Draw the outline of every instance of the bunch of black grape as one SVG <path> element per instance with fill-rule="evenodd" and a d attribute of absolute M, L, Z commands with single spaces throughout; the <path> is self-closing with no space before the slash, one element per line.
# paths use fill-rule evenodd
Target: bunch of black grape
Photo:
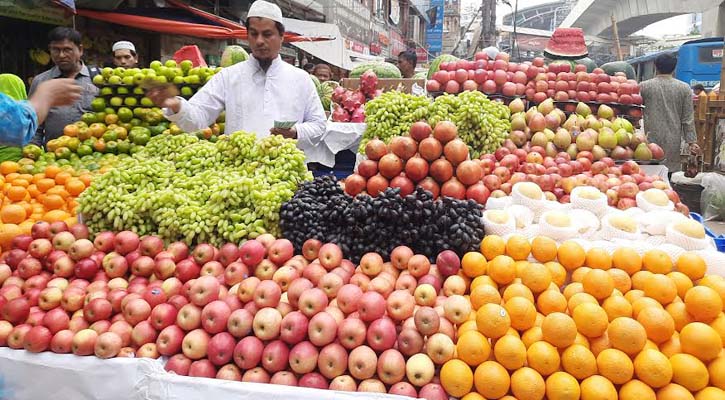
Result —
<path fill-rule="evenodd" d="M 280 212 L 280 225 L 283 235 L 292 242 L 299 252 L 305 240 L 312 238 L 338 244 L 347 258 L 356 263 L 366 252 L 375 252 L 386 257 L 396 246 L 407 245 L 417 254 L 424 254 L 434 258 L 441 251 L 451 249 L 460 255 L 477 249 L 484 235 L 482 219 L 483 206 L 474 201 L 463 201 L 445 197 L 435 201 L 430 193 L 420 188 L 408 196 L 401 197 L 398 189 L 388 188 L 378 196 L 359 195 L 354 198 L 345 193 L 333 176 L 324 176 L 302 184 L 292 199 L 282 205 Z"/>

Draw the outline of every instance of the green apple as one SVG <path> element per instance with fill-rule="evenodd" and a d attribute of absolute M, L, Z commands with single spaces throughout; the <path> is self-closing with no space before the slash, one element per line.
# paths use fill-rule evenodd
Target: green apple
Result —
<path fill-rule="evenodd" d="M 122 80 L 122 83 L 125 85 L 130 86 L 134 84 L 134 77 L 132 76 L 124 76 Z"/>
<path fill-rule="evenodd" d="M 166 61 L 164 65 L 169 68 L 176 68 L 177 66 L 176 60 L 170 59 Z"/>
<path fill-rule="evenodd" d="M 140 102 L 140 104 L 144 107 L 151 107 L 154 105 L 152 101 L 147 97 L 143 97 Z"/>
<path fill-rule="evenodd" d="M 134 107 L 136 106 L 138 102 L 136 98 L 134 97 L 126 97 L 124 100 L 124 104 L 129 107 Z"/>
<path fill-rule="evenodd" d="M 194 93 L 193 89 L 187 86 L 185 86 L 181 88 L 181 95 L 184 97 L 189 97 L 193 95 Z"/>
<path fill-rule="evenodd" d="M 100 91 L 100 96 L 112 96 L 114 93 L 113 89 L 110 87 L 102 87 Z"/>
<path fill-rule="evenodd" d="M 120 97 L 115 96 L 117 97 L 111 97 L 110 102 L 111 106 L 115 107 L 119 107 L 123 105 L 123 99 Z"/>
<path fill-rule="evenodd" d="M 145 93 L 144 89 L 140 87 L 135 87 L 133 90 L 133 94 L 138 95 L 144 95 Z"/>
<path fill-rule="evenodd" d="M 105 79 L 104 76 L 99 74 L 99 75 L 94 76 L 92 80 L 95 85 L 102 85 L 105 83 Z"/>
<path fill-rule="evenodd" d="M 150 63 L 150 68 L 157 72 L 159 71 L 163 64 L 159 60 L 155 60 Z"/>
<path fill-rule="evenodd" d="M 107 67 L 106 67 L 101 70 L 101 75 L 106 79 L 107 79 L 113 75 L 113 68 Z"/>
<path fill-rule="evenodd" d="M 183 60 L 180 64 L 181 69 L 185 72 L 187 72 L 193 67 L 193 63 L 189 60 Z"/>
<path fill-rule="evenodd" d="M 125 68 L 121 67 L 116 67 L 118 68 L 115 68 L 113 73 L 117 76 L 122 77 L 125 75 Z"/>
<path fill-rule="evenodd" d="M 175 76 L 173 79 L 173 83 L 176 85 L 180 85 L 184 83 L 185 83 L 185 77 L 181 76 Z"/>
<path fill-rule="evenodd" d="M 118 87 L 116 90 L 116 94 L 120 96 L 125 96 L 129 94 L 130 93 L 128 88 L 126 87 Z"/>
<path fill-rule="evenodd" d="M 119 85 L 123 82 L 122 81 L 121 77 L 117 75 L 113 75 L 108 78 L 108 83 L 112 85 Z"/>

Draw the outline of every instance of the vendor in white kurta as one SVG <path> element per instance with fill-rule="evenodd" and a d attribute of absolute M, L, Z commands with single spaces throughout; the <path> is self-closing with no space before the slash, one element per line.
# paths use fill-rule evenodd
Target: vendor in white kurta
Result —
<path fill-rule="evenodd" d="M 305 71 L 284 62 L 279 55 L 284 33 L 282 14 L 279 6 L 262 0 L 257 0 L 250 8 L 246 22 L 252 55 L 248 60 L 223 69 L 207 83 L 188 101 L 180 97 L 169 97 L 166 90 L 152 89 L 146 95 L 159 106 L 164 107 L 164 116 L 185 131 L 191 132 L 210 126 L 225 109 L 225 134 L 241 130 L 255 133 L 259 139 L 273 133 L 289 138 L 298 139 L 298 147 L 304 151 L 317 145 L 323 138 L 325 131 L 325 115 L 314 84 Z M 295 121 L 295 125 L 289 129 L 275 128 L 274 121 L 284 122 Z"/>

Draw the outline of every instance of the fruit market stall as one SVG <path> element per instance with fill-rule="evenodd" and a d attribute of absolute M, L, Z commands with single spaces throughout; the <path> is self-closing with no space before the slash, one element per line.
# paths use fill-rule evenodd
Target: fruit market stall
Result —
<path fill-rule="evenodd" d="M 3 182 L 0 276 L 0 347 L 0 371 L 13 398 L 34 399 L 58 393 L 58 386 L 38 382 L 64 382 L 72 395 L 91 393 L 100 399 L 114 382 L 126 388 L 126 398 L 169 398 L 205 395 L 261 397 L 378 398 L 395 395 L 431 399 L 718 399 L 725 397 L 725 256 L 662 176 L 644 170 L 662 158 L 661 149 L 636 130 L 635 123 L 609 105 L 581 101 L 560 107 L 548 94 L 538 102 L 516 97 L 500 103 L 478 89 L 432 98 L 394 91 L 377 92 L 372 74 L 364 70 L 359 94 L 318 86 L 351 120 L 364 103 L 364 130 L 346 145 L 362 156 L 354 172 L 343 179 L 311 175 L 295 142 L 275 135 L 261 139 L 245 131 L 217 137 L 222 119 L 203 133 L 187 134 L 159 119 L 157 109 L 127 103 L 116 87 L 109 87 L 116 106 L 101 104 L 49 152 L 29 147 L 22 162 L 0 164 Z M 154 63 L 155 68 L 138 71 L 140 83 L 153 74 L 189 87 L 193 69 Z M 510 64 L 501 55 L 490 71 L 508 78 Z M 113 76 L 133 82 L 137 73 L 106 71 L 103 84 Z M 119 152 L 122 139 L 136 145 Z"/>

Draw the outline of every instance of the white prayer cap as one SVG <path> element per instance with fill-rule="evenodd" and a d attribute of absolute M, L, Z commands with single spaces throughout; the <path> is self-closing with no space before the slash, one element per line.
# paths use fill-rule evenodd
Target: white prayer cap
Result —
<path fill-rule="evenodd" d="M 133 43 L 129 41 L 119 41 L 115 43 L 114 43 L 112 47 L 112 51 L 114 52 L 118 50 L 129 50 L 133 52 L 137 52 Z"/>
<path fill-rule="evenodd" d="M 256 0 L 251 6 L 247 15 L 247 19 L 251 17 L 257 17 L 270 19 L 279 23 L 284 24 L 284 22 L 281 9 L 275 4 L 262 0 Z"/>

